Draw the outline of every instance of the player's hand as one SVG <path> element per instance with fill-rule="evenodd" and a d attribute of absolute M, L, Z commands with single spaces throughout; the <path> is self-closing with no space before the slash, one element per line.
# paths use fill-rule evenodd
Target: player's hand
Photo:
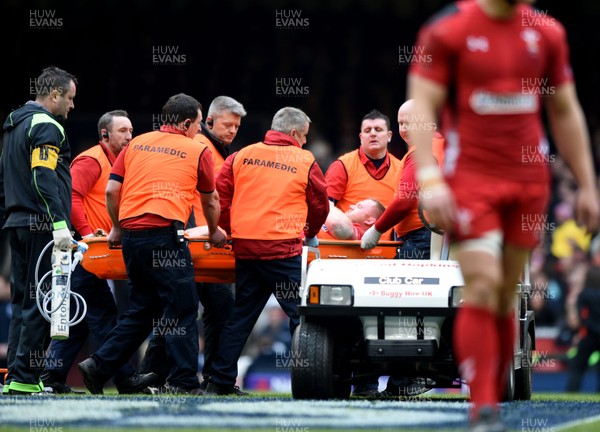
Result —
<path fill-rule="evenodd" d="M 598 201 L 598 196 L 595 189 L 580 189 L 577 194 L 575 206 L 575 212 L 576 220 L 579 225 L 585 226 L 590 233 L 594 233 L 598 232 L 600 213 L 600 207 Z"/>
<path fill-rule="evenodd" d="M 218 229 L 213 232 L 209 234 L 209 241 L 216 247 L 221 248 L 226 244 L 227 240 L 227 238 L 225 234 L 219 229 Z"/>
<path fill-rule="evenodd" d="M 376 246 L 379 241 L 382 234 L 376 229 L 373 224 L 363 235 L 361 241 L 361 248 L 364 250 L 368 250 L 372 249 Z"/>
<path fill-rule="evenodd" d="M 122 236 L 122 232 L 121 228 L 112 227 L 110 233 L 108 234 L 107 241 L 109 248 L 112 248 L 121 245 Z"/>

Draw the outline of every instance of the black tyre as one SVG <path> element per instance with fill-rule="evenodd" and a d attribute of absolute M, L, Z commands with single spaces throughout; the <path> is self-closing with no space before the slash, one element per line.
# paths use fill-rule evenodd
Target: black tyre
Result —
<path fill-rule="evenodd" d="M 521 368 L 515 371 L 515 379 L 514 400 L 530 400 L 532 393 L 532 348 L 532 342 L 530 333 L 526 333 L 524 338 L 523 347 Z"/>
<path fill-rule="evenodd" d="M 510 364 L 507 381 L 504 394 L 501 402 L 510 402 L 514 401 L 515 393 L 515 376 L 514 361 L 513 357 Z"/>
<path fill-rule="evenodd" d="M 347 399 L 350 395 L 351 386 L 348 380 L 342 381 L 349 373 L 343 372 L 341 357 L 335 355 L 335 348 L 331 330 L 321 324 L 308 322 L 304 322 L 295 331 L 292 343 L 292 351 L 298 360 L 292 364 L 291 373 L 292 395 L 295 399 Z"/>

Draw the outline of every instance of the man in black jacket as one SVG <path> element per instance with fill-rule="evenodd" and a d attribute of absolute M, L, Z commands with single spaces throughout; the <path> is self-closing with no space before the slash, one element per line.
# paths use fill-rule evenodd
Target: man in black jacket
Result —
<path fill-rule="evenodd" d="M 41 251 L 52 239 L 60 249 L 70 248 L 73 239 L 69 228 L 71 204 L 71 179 L 69 167 L 71 160 L 71 150 L 62 124 L 74 106 L 73 100 L 76 94 L 77 78 L 63 70 L 52 66 L 44 69 L 31 87 L 37 98 L 10 113 L 3 125 L 4 133 L 4 144 L 0 164 L 0 220 L 8 231 L 11 250 L 11 298 L 12 318 L 9 332 L 8 365 L 9 374 L 2 392 L 10 394 L 32 394 L 42 392 L 43 388 L 40 377 L 45 361 L 45 339 L 48 334 L 49 326 L 37 308 L 36 301 L 35 266 L 40 256 L 39 277 L 51 270 L 50 249 L 40 258 Z M 46 279 L 44 291 L 50 287 L 50 278 Z"/>

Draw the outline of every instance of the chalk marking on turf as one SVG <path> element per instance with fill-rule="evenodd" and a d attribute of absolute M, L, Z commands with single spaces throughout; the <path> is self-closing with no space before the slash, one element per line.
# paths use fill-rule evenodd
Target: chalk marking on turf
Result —
<path fill-rule="evenodd" d="M 565 430 L 572 427 L 586 424 L 591 423 L 596 421 L 600 421 L 600 415 L 595 415 L 597 416 L 588 417 L 581 419 L 571 421 L 554 426 L 553 426 L 555 431 L 558 431 Z"/>
<path fill-rule="evenodd" d="M 28 424 L 37 418 L 55 422 L 61 426 L 92 425 L 97 427 L 100 423 L 102 428 L 140 426 L 200 427 L 269 428 L 285 425 L 291 421 L 304 427 L 354 427 L 358 424 L 368 427 L 403 427 L 419 425 L 429 425 L 433 427 L 446 426 L 450 424 L 462 425 L 466 418 L 465 403 L 431 402 L 422 403 L 390 401 L 317 401 L 273 400 L 243 400 L 199 399 L 181 397 L 178 404 L 162 403 L 152 399 L 108 399 L 104 398 L 82 399 L 60 398 L 55 399 L 7 398 L 0 401 L 0 420 L 5 424 Z"/>
<path fill-rule="evenodd" d="M 59 398 L 50 400 L 46 397 L 37 399 L 16 397 L 11 405 L 2 404 L 0 411 L 0 420 L 7 423 L 21 418 L 25 422 L 29 422 L 30 419 L 43 418 L 53 419 L 60 422 L 65 422 L 79 420 L 116 420 L 124 416 L 123 411 L 129 409 L 137 409 L 158 408 L 159 402 L 127 400 L 69 399 Z"/>

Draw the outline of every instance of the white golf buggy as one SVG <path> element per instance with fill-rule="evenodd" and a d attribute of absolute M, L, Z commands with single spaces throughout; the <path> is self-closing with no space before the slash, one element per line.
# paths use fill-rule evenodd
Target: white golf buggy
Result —
<path fill-rule="evenodd" d="M 398 397 L 414 396 L 436 388 L 461 388 L 463 382 L 453 355 L 452 328 L 457 309 L 461 306 L 462 276 L 457 262 L 449 259 L 449 250 L 446 237 L 427 222 L 421 211 L 421 218 L 432 233 L 432 260 L 412 260 L 394 259 L 399 242 L 382 242 L 371 251 L 362 251 L 357 241 L 328 242 L 316 248 L 304 248 L 300 312 L 301 322 L 293 337 L 292 357 L 299 360 L 292 363 L 291 377 L 293 397 L 297 399 L 346 399 L 350 397 L 352 385 L 391 375 L 401 382 Z M 503 400 L 530 400 L 532 391 L 532 351 L 535 347 L 535 325 L 533 312 L 528 309 L 528 296 L 530 292 L 529 271 L 527 266 L 517 287 L 514 305 L 514 315 L 519 336 L 515 339 L 513 367 Z"/>

